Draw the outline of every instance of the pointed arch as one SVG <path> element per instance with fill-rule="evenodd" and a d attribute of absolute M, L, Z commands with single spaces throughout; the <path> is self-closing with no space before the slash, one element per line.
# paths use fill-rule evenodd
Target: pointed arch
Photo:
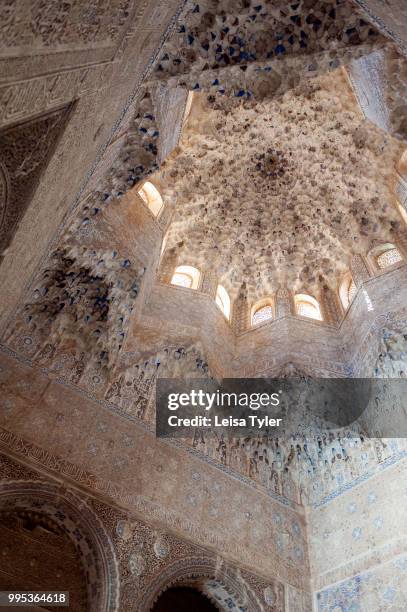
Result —
<path fill-rule="evenodd" d="M 87 577 L 88 605 L 89 612 L 117 612 L 119 608 L 119 575 L 118 564 L 112 542 L 101 521 L 87 503 L 71 491 L 60 485 L 49 482 L 25 480 L 27 481 L 4 481 L 0 483 L 0 512 L 14 511 L 18 509 L 27 511 L 40 512 L 51 519 L 72 541 L 79 554 Z"/>
<path fill-rule="evenodd" d="M 138 609 L 150 611 L 160 595 L 173 586 L 187 585 L 192 586 L 207 596 L 215 603 L 219 604 L 219 600 L 214 594 L 225 593 L 229 602 L 233 604 L 233 609 L 238 610 L 245 607 L 252 612 L 260 612 L 263 608 L 252 589 L 247 587 L 240 573 L 231 571 L 215 563 L 211 557 L 189 557 L 178 560 L 171 564 L 150 583 L 143 595 Z"/>

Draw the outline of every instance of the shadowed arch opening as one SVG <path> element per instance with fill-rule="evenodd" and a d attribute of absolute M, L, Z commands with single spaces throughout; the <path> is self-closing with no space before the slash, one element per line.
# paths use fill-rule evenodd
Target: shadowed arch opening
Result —
<path fill-rule="evenodd" d="M 191 612 L 192 610 L 195 612 L 212 612 L 220 610 L 213 605 L 209 599 L 199 591 L 197 589 L 187 586 L 172 586 L 161 594 L 152 609 L 152 612 Z"/>
<path fill-rule="evenodd" d="M 13 521 L 25 521 L 28 528 L 45 528 L 56 535 L 61 534 L 70 542 L 78 559 L 85 577 L 86 603 L 86 612 L 116 612 L 119 608 L 119 575 L 117 561 L 112 543 L 99 518 L 87 504 L 73 493 L 60 485 L 37 481 L 9 481 L 0 483 L 0 515 L 8 517 Z M 58 564 L 55 556 L 55 569 Z"/>
<path fill-rule="evenodd" d="M 189 587 L 195 589 L 210 600 L 217 610 L 232 610 L 239 612 L 250 610 L 250 612 L 260 612 L 264 609 L 250 587 L 249 588 L 240 570 L 227 570 L 224 566 L 217 564 L 215 559 L 208 557 L 187 557 L 174 562 L 168 566 L 149 584 L 140 601 L 139 609 L 149 612 L 157 612 L 154 607 L 160 596 L 172 587 Z M 277 600 L 277 595 L 272 597 Z"/>

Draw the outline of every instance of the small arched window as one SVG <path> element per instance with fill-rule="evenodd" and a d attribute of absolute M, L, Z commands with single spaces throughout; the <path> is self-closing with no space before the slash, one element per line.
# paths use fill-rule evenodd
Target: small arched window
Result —
<path fill-rule="evenodd" d="M 154 216 L 158 216 L 163 207 L 163 201 L 161 196 L 159 192 L 155 186 L 151 182 L 147 181 L 142 186 L 138 191 L 138 193 L 143 200 L 151 211 Z"/>
<path fill-rule="evenodd" d="M 185 265 L 181 265 L 176 268 L 171 280 L 171 284 L 182 287 L 194 289 L 197 289 L 199 285 L 200 274 L 199 270 L 191 266 Z"/>
<path fill-rule="evenodd" d="M 193 101 L 194 93 L 193 91 L 189 91 L 188 93 L 183 119 L 183 123 L 185 123 L 188 119 L 191 112 L 192 105 Z"/>
<path fill-rule="evenodd" d="M 255 305 L 252 310 L 252 326 L 255 326 L 266 321 L 273 319 L 273 312 L 272 303 L 270 299 L 262 300 Z"/>
<path fill-rule="evenodd" d="M 402 257 L 398 249 L 393 245 L 389 244 L 387 248 L 380 253 L 376 258 L 377 265 L 380 269 L 384 269 L 393 265 L 401 261 L 402 261 Z"/>
<path fill-rule="evenodd" d="M 297 314 L 301 316 L 310 318 L 318 320 L 322 320 L 322 316 L 321 314 L 319 305 L 317 301 L 314 297 L 304 294 L 297 294 L 294 298 L 296 315 Z"/>
<path fill-rule="evenodd" d="M 230 315 L 230 299 L 228 294 L 226 290 L 222 285 L 218 285 L 215 300 L 217 305 L 223 313 L 229 321 Z"/>
<path fill-rule="evenodd" d="M 343 306 L 345 310 L 349 307 L 353 300 L 357 292 L 357 288 L 350 273 L 347 273 L 342 282 L 339 289 L 339 296 L 341 300 Z"/>

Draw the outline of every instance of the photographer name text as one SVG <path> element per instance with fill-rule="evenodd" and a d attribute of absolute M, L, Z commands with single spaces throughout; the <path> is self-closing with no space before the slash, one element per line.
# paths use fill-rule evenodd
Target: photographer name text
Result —
<path fill-rule="evenodd" d="M 282 418 L 272 418 L 268 416 L 261 418 L 255 415 L 249 415 L 243 418 L 242 417 L 238 418 L 230 416 L 228 417 L 220 417 L 216 414 L 213 418 L 207 416 L 197 415 L 191 418 L 179 417 L 175 415 L 168 416 L 168 424 L 172 427 L 249 427 L 256 427 L 260 429 L 267 427 L 279 427 L 282 422 Z"/>

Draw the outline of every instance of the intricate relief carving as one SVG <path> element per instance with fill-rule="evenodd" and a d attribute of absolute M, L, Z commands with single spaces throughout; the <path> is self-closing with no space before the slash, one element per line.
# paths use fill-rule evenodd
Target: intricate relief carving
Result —
<path fill-rule="evenodd" d="M 374 366 L 374 375 L 378 377 L 391 378 L 407 378 L 407 319 L 392 320 L 382 329 L 379 348 L 379 354 L 376 362 Z"/>
<path fill-rule="evenodd" d="M 108 171 L 102 175 L 91 197 L 93 206 L 99 209 L 122 196 L 139 182 L 158 169 L 158 140 L 159 134 L 152 97 L 150 91 L 144 90 L 137 107 L 135 116 L 131 119 L 125 135 L 121 141 L 119 151 L 115 153 L 115 157 Z M 69 230 L 69 235 L 74 235 L 76 231 L 91 222 L 87 210 L 83 210 L 74 221 Z"/>
<path fill-rule="evenodd" d="M 405 26 L 407 15 L 407 11 L 406 6 L 403 0 L 355 0 L 355 2 L 366 17 L 370 22 L 387 36 L 394 40 L 404 55 L 407 55 L 407 40 Z"/>
<path fill-rule="evenodd" d="M 154 411 L 147 408 L 154 406 L 154 393 L 156 380 L 160 377 L 187 378 L 206 378 L 208 374 L 208 365 L 202 354 L 202 349 L 198 344 L 187 347 L 166 347 L 155 354 L 134 363 L 134 356 L 130 353 L 123 358 L 124 363 L 117 368 L 116 376 L 108 387 L 105 396 L 108 401 L 118 405 L 126 412 L 153 424 L 155 417 Z"/>
<path fill-rule="evenodd" d="M 8 482 L 3 481 L 0 485 L 0 511 L 13 511 L 17 508 L 21 511 L 40 513 L 51 520 L 71 539 L 77 549 L 86 570 L 88 597 L 88 612 L 113 612 L 118 610 L 119 586 L 119 580 L 116 556 L 110 539 L 99 519 L 86 503 L 71 492 L 58 485 L 42 482 L 22 481 L 18 482 L 14 481 Z"/>
<path fill-rule="evenodd" d="M 153 101 L 155 110 L 157 117 L 157 124 L 160 135 L 158 141 L 158 153 L 159 163 L 161 164 L 177 145 L 179 140 L 181 131 L 187 97 L 187 90 L 182 88 L 170 89 L 161 84 L 156 87 L 153 93 Z"/>
<path fill-rule="evenodd" d="M 128 19 L 132 4 L 131 0 L 115 0 L 108 2 L 104 0 L 93 0 L 85 4 L 77 0 L 69 0 L 65 2 L 50 3 L 46 0 L 31 2 L 29 7 L 22 5 L 20 11 L 13 0 L 8 0 L 2 4 L 0 13 L 1 33 L 1 47 L 9 49 L 28 46 L 39 49 L 54 48 L 67 45 L 94 45 L 102 43 L 108 45 L 117 40 Z M 29 17 L 29 23 L 27 28 L 27 13 Z"/>
<path fill-rule="evenodd" d="M 21 334 L 25 338 L 24 343 L 36 360 L 61 371 L 76 384 L 80 381 L 86 368 L 94 371 L 92 376 L 102 376 L 107 366 L 112 366 L 122 347 L 134 301 L 139 293 L 141 279 L 145 269 L 138 264 L 122 258 L 114 251 L 104 251 L 74 247 L 70 249 L 59 249 L 53 253 L 49 264 L 33 293 L 34 301 L 27 304 L 17 324 L 10 332 L 11 344 L 20 342 Z M 32 335 L 36 340 L 27 344 L 26 340 Z"/>
<path fill-rule="evenodd" d="M 246 283 L 242 283 L 237 297 L 233 304 L 232 319 L 232 326 L 236 333 L 241 333 L 247 330 L 250 325 L 249 315 L 250 313 L 249 304 L 247 296 L 247 292 Z"/>
<path fill-rule="evenodd" d="M 170 548 L 167 542 L 161 537 L 159 537 L 154 543 L 154 550 L 155 554 L 158 559 L 165 559 L 170 553 Z"/>
<path fill-rule="evenodd" d="M 131 553 L 129 560 L 129 567 L 131 574 L 137 577 L 141 576 L 146 570 L 146 565 L 144 560 L 141 554 Z"/>
<path fill-rule="evenodd" d="M 322 300 L 322 307 L 324 315 L 324 319 L 329 323 L 336 325 L 340 323 L 341 317 L 341 313 L 337 295 L 331 288 L 327 286 L 323 286 L 321 294 Z"/>
<path fill-rule="evenodd" d="M 283 92 L 299 80 L 305 71 L 310 75 L 339 66 L 342 61 L 360 55 L 383 41 L 378 32 L 355 11 L 348 2 L 337 3 L 331 0 L 318 4 L 318 17 L 310 3 L 300 1 L 289 6 L 284 2 L 278 2 L 266 10 L 252 0 L 246 3 L 237 15 L 229 2 L 202 3 L 198 12 L 193 4 L 186 7 L 176 32 L 164 47 L 156 69 L 156 76 L 161 79 L 167 79 L 172 86 L 183 84 L 192 89 L 208 88 L 215 93 L 231 93 L 238 97 L 263 97 Z"/>
<path fill-rule="evenodd" d="M 264 488 L 273 495 L 299 502 L 310 502 L 334 486 L 331 472 L 340 473 L 345 480 L 352 479 L 363 467 L 360 458 L 361 449 L 375 453 L 372 441 L 363 439 L 356 430 L 343 431 L 337 435 L 327 432 L 325 426 L 309 422 L 304 408 L 303 431 L 289 437 L 258 436 L 247 439 L 226 439 L 222 436 L 207 436 L 204 430 L 196 429 L 188 443 L 195 451 L 212 461 L 230 469 Z M 150 357 L 118 371 L 117 377 L 108 388 L 105 397 L 131 415 L 153 424 L 155 416 L 153 408 L 155 382 L 158 377 L 201 378 L 209 375 L 206 362 L 202 357 L 202 349 L 196 345 L 191 347 L 167 348 Z M 278 374 L 279 377 L 307 377 L 306 373 L 292 364 L 286 364 Z M 293 557 L 301 553 L 292 545 Z M 127 355 L 125 360 L 134 361 L 133 355 Z M 308 486 L 310 477 L 313 482 L 313 488 Z"/>
<path fill-rule="evenodd" d="M 275 598 L 273 589 L 269 586 L 267 586 L 264 590 L 264 598 L 265 602 L 268 606 L 272 606 L 275 602 Z"/>
<path fill-rule="evenodd" d="M 312 612 L 313 607 L 312 604 L 312 598 L 311 594 L 303 591 L 300 591 L 291 586 L 287 586 L 287 594 L 288 612 L 296 612 L 298 609 L 302 612 Z"/>
<path fill-rule="evenodd" d="M 292 301 L 292 297 L 288 289 L 283 287 L 278 289 L 276 296 L 276 314 L 277 318 L 283 317 L 292 314 L 292 307 L 293 309 Z"/>
<path fill-rule="evenodd" d="M 360 254 L 356 254 L 352 257 L 350 266 L 352 277 L 357 287 L 359 287 L 365 281 L 369 279 L 370 275 L 367 266 L 363 258 Z"/>
<path fill-rule="evenodd" d="M 0 485 L 0 511 L 18 507 L 21 512 L 35 513 L 68 535 L 74 542 L 86 569 L 92 596 L 89 612 L 108 610 L 114 612 L 118 607 L 119 584 L 120 588 L 120 610 L 128 612 L 148 611 L 161 593 L 173 585 L 193 586 L 223 609 L 249 610 L 253 612 L 265 612 L 263 593 L 266 587 L 273 598 L 273 610 L 282 610 L 284 606 L 284 586 L 277 580 L 268 581 L 249 572 L 241 570 L 213 553 L 178 537 L 163 531 L 158 534 L 152 526 L 137 519 L 128 512 L 91 497 L 86 500 L 67 489 L 49 482 L 35 481 L 35 474 L 19 464 L 6 458 L 0 460 L 0 472 L 4 480 Z M 28 478 L 33 480 L 9 481 L 10 478 Z"/>
<path fill-rule="evenodd" d="M 4 250 L 11 241 L 18 223 L 29 206 L 30 199 L 53 148 L 65 125 L 69 109 L 65 108 L 35 120 L 5 129 L 0 133 L 1 160 L 0 179 L 1 184 L 0 221 L 0 251 Z"/>
<path fill-rule="evenodd" d="M 230 609 L 246 609 L 252 612 L 264 612 L 259 594 L 248 585 L 245 579 L 249 574 L 245 571 L 245 576 L 238 570 L 223 563 L 216 563 L 215 559 L 207 556 L 203 550 L 200 556 L 186 555 L 182 558 L 167 565 L 158 575 L 154 576 L 143 594 L 140 610 L 150 610 L 154 602 L 158 599 L 159 595 L 172 586 L 185 584 L 195 587 L 223 608 L 222 604 Z M 277 610 L 283 609 L 283 592 L 281 587 L 276 605 Z"/>
<path fill-rule="evenodd" d="M 9 451 L 16 453 L 34 464 L 39 464 L 49 471 L 59 474 L 69 480 L 76 482 L 82 486 L 90 488 L 103 495 L 114 499 L 121 503 L 137 502 L 137 495 L 133 494 L 121 487 L 111 481 L 105 480 L 71 462 L 51 453 L 32 443 L 15 435 L 7 430 L 0 428 L 0 446 Z M 141 512 L 146 512 L 146 508 L 141 504 Z"/>
<path fill-rule="evenodd" d="M 0 236 L 2 231 L 2 227 L 5 222 L 6 213 L 9 201 L 10 189 L 9 178 L 7 170 L 4 164 L 0 162 Z"/>
<path fill-rule="evenodd" d="M 293 153 L 289 150 L 285 152 L 269 147 L 264 153 L 256 153 L 251 159 L 253 166 L 248 168 L 248 174 L 256 184 L 261 182 L 266 189 L 275 196 L 283 190 L 288 190 L 293 187 L 298 177 L 298 174 L 295 169 L 292 157 Z"/>
<path fill-rule="evenodd" d="M 192 452 L 198 453 L 204 459 L 234 473 L 267 491 L 271 496 L 296 502 L 310 503 L 333 490 L 339 477 L 345 482 L 352 480 L 365 470 L 361 456 L 362 452 L 368 453 L 374 462 L 379 462 L 391 454 L 391 448 L 378 451 L 372 440 L 366 439 L 355 429 L 344 430 L 334 435 L 322 424 L 310 423 L 305 408 L 302 424 L 303 430 L 288 437 L 283 434 L 279 438 L 263 436 L 252 437 L 248 440 L 242 439 L 226 439 L 221 436 L 208 436 L 201 429 L 195 429 L 188 443 Z M 154 388 L 157 377 L 200 378 L 209 376 L 208 368 L 201 348 L 195 345 L 188 347 L 168 347 L 145 359 L 135 358 L 134 354 L 128 354 L 116 365 L 114 379 L 109 383 L 100 385 L 99 395 L 118 408 L 130 417 L 143 420 L 152 426 L 155 418 Z M 291 540 L 289 546 L 281 539 L 281 550 L 289 551 L 293 558 L 299 559 L 303 553 Z M 304 372 L 289 364 L 278 376 L 303 376 Z M 97 370 L 89 371 L 89 376 L 97 377 Z M 79 370 L 83 367 L 78 359 Z"/>
<path fill-rule="evenodd" d="M 407 88 L 407 59 L 400 55 L 395 48 L 389 47 L 351 62 L 348 71 L 352 84 L 360 105 L 366 117 L 394 136 L 405 141 L 407 137 L 407 114 L 403 102 L 406 96 Z"/>
<path fill-rule="evenodd" d="M 94 91 L 99 91 L 110 81 L 112 72 L 112 64 L 102 64 L 91 69 L 85 68 L 70 70 L 49 76 L 36 78 L 18 83 L 5 86 L 0 89 L 0 124 L 8 124 L 26 118 L 28 114 L 38 113 L 53 109 Z"/>

